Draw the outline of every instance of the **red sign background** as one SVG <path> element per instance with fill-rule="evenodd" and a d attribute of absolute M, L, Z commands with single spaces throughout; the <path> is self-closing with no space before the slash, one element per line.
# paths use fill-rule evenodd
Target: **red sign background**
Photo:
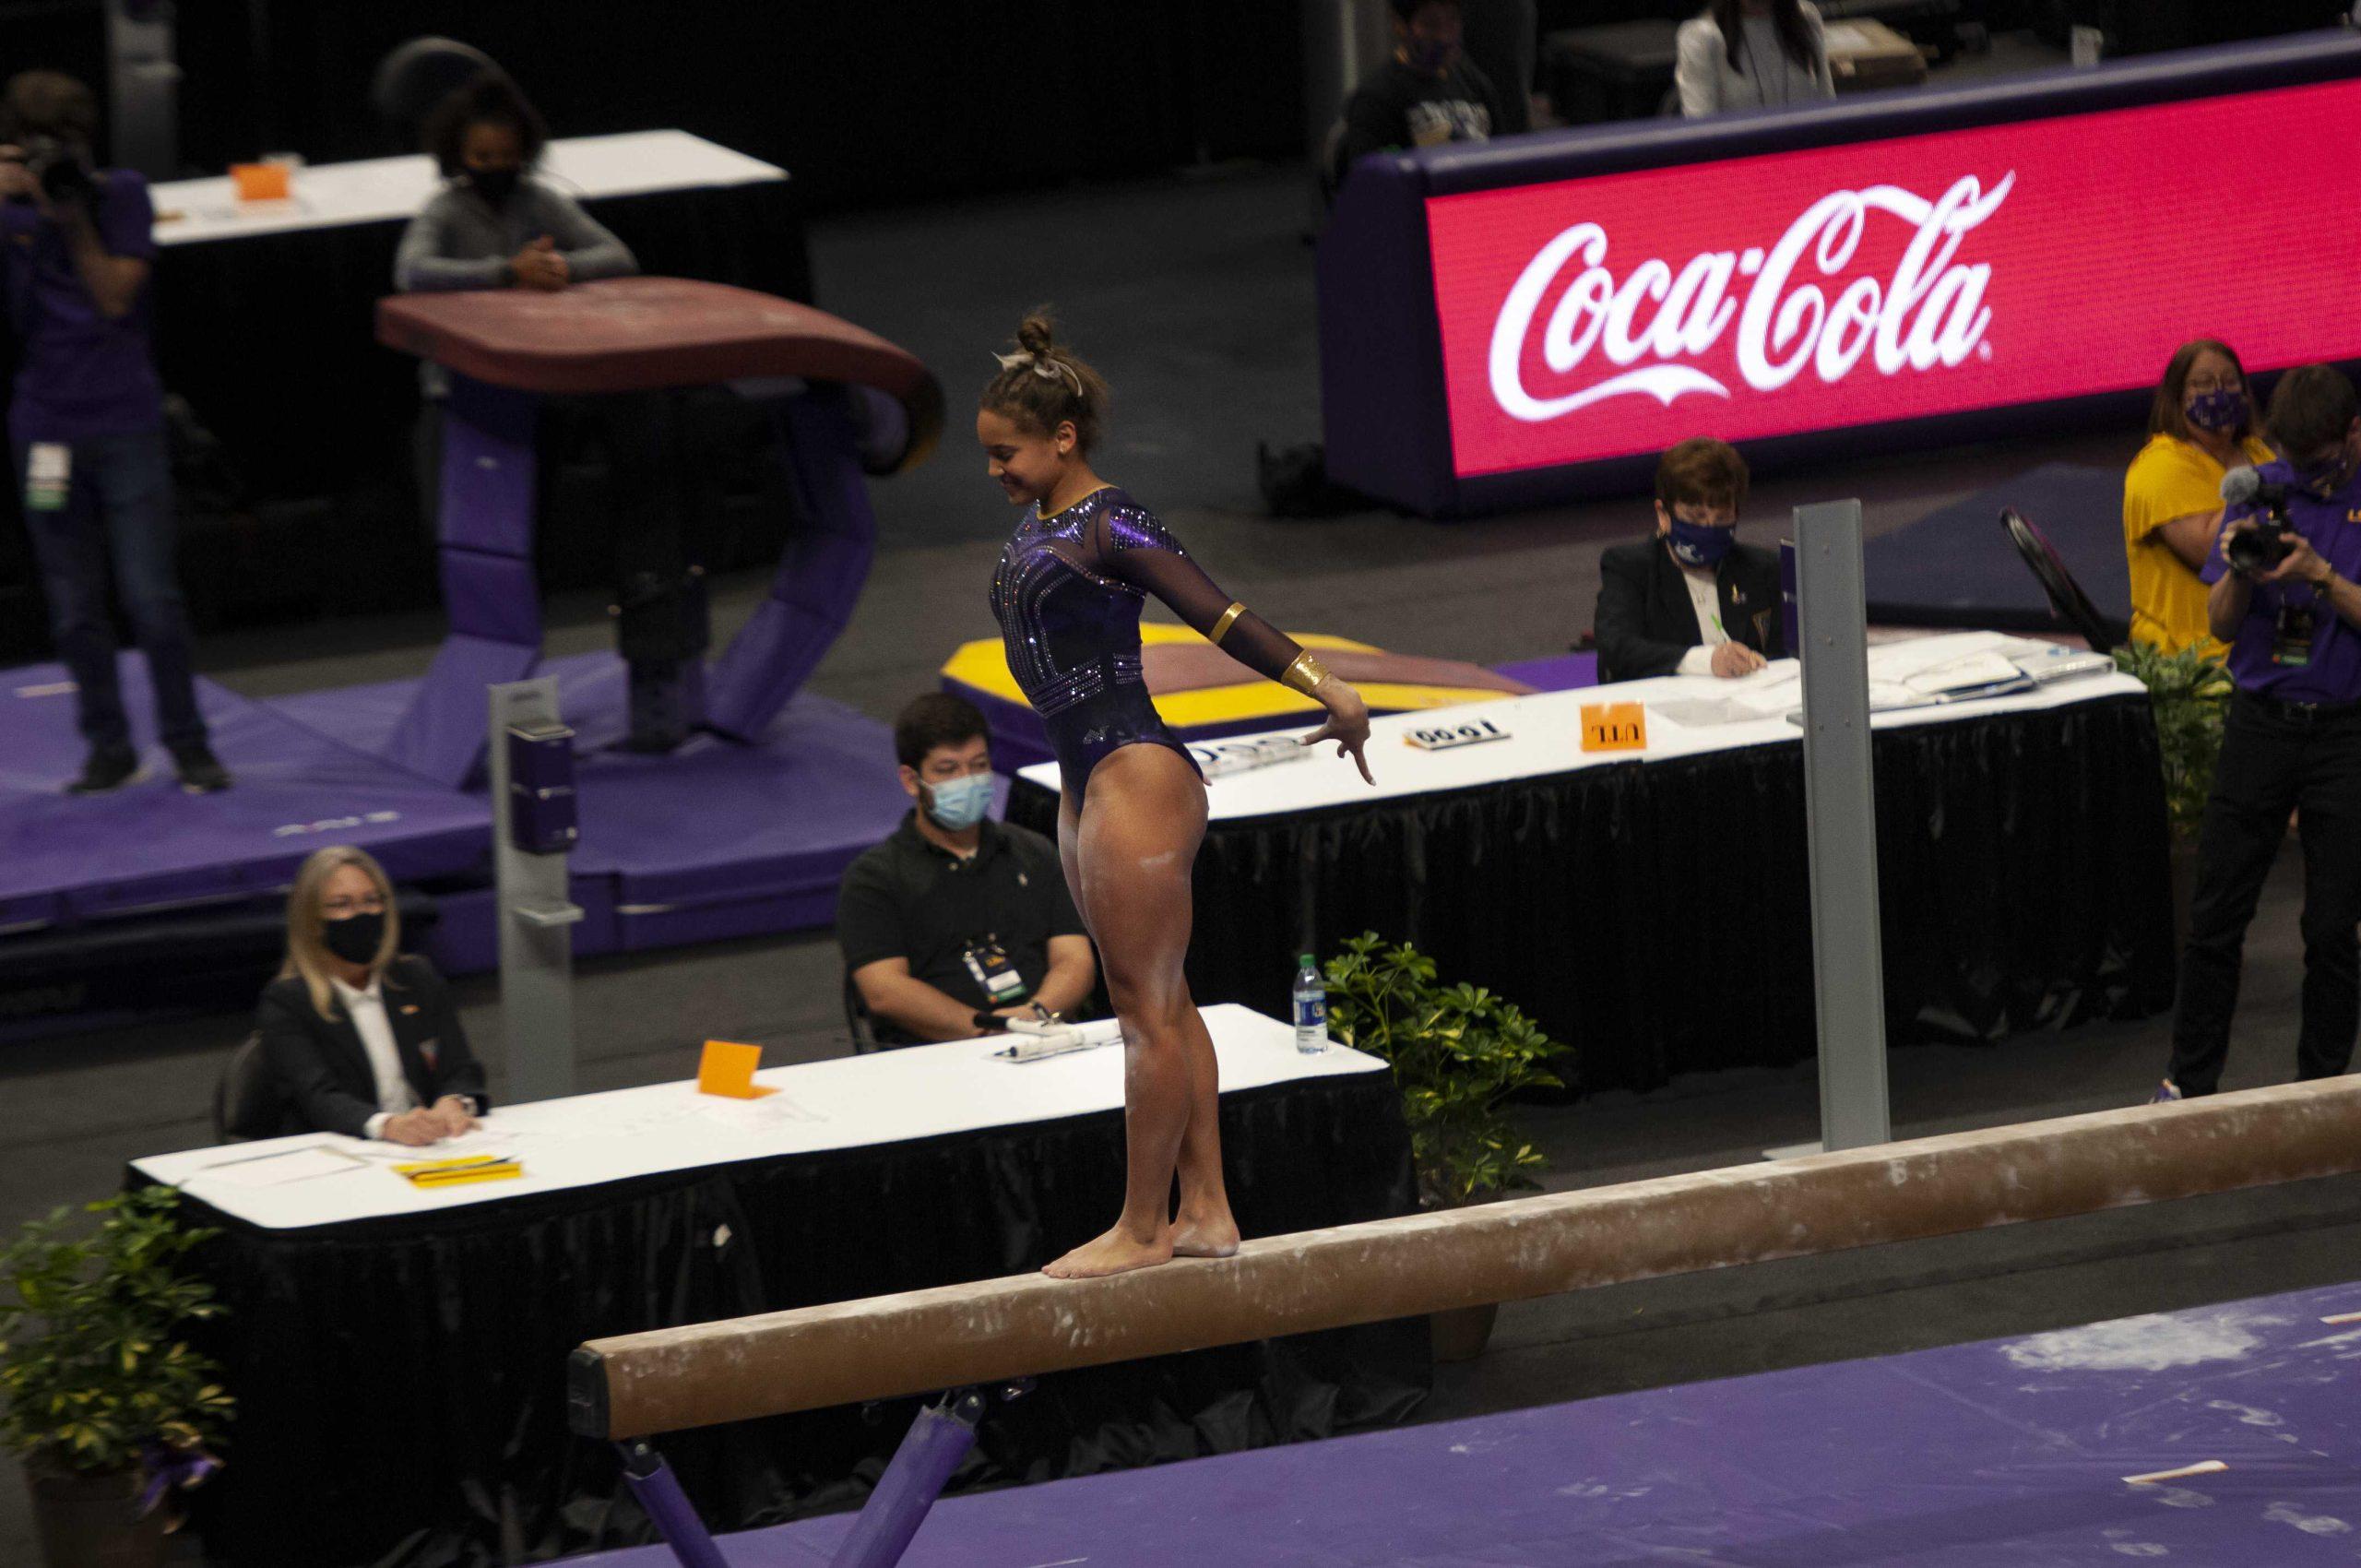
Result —
<path fill-rule="evenodd" d="M 2347 81 L 1430 198 L 1427 207 L 1456 472 L 1466 477 L 1645 453 L 1701 434 L 1738 441 L 2153 386 L 2176 346 L 2193 336 L 2223 338 L 2257 371 L 2314 361 L 2361 358 L 2361 161 L 2348 155 L 2361 123 L 2361 81 Z M 1741 325 L 1755 279 L 1742 269 L 1750 250 L 1772 251 L 1808 211 L 1833 193 L 1899 187 L 1901 204 L 1938 202 L 1966 178 L 1965 196 L 2008 192 L 1983 220 L 1957 235 L 1951 268 L 1987 268 L 1979 310 L 1960 312 L 1953 337 L 1965 339 L 1970 317 L 1990 316 L 1959 362 L 1882 372 L 1873 348 L 1830 381 L 1810 360 L 1780 389 L 1758 391 L 1740 372 Z M 1503 305 L 1538 252 L 1576 225 L 1596 224 L 1594 287 L 1622 286 L 1652 257 L 1677 278 L 1702 253 L 1730 253 L 1727 324 L 1703 350 L 1610 359 L 1602 325 L 1578 309 L 1560 320 L 1559 371 L 1545 360 L 1546 328 L 1586 265 L 1580 251 L 1549 272 L 1513 360 L 1524 396 L 1544 405 L 1631 370 L 1684 366 L 1726 389 L 1615 395 L 1550 418 L 1517 419 L 1496 394 L 1491 360 Z M 1919 224 L 1875 206 L 1861 215 L 1852 254 L 1823 275 L 1815 239 L 1777 294 L 1785 302 L 1809 284 L 1833 308 L 1852 285 L 1857 305 L 1887 296 Z M 1809 340 L 1809 302 L 1795 306 L 1792 335 L 1759 334 L 1772 362 L 1785 362 Z M 1938 316 L 1975 281 L 1963 276 L 1901 316 L 1902 336 L 1920 312 Z M 1621 327 L 1644 343 L 1661 306 L 1634 293 Z M 1584 321 L 1594 328 L 1586 353 L 1564 363 Z M 1872 338 L 1866 319 L 1854 319 L 1839 345 Z M 1711 313 L 1685 311 L 1703 339 Z"/>

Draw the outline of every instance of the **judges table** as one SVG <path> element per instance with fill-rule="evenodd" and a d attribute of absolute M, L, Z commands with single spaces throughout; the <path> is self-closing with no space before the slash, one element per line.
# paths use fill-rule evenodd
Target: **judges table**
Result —
<path fill-rule="evenodd" d="M 1332 753 L 1214 779 L 1207 837 L 1198 855 L 1191 980 L 1197 998 L 1280 1009 L 1290 981 L 1287 956 L 1372 929 L 1431 953 L 1445 977 L 1493 987 L 1576 1049 L 1584 1087 L 1649 1088 L 1681 1072 L 1797 1063 L 1816 1050 L 1797 665 L 1785 659 L 1747 680 L 1669 678 L 1492 701 L 1372 722 L 1372 790 Z M 2173 974 L 2165 812 L 2155 735 L 2143 687 L 2106 672 L 2001 697 L 1899 707 L 1875 715 L 1874 761 L 1888 1039 L 1979 1039 L 2096 1016 L 2141 1016 L 2168 1006 Z M 1988 658 L 2054 647 L 1966 632 L 1872 648 L 1872 695 L 1889 704 Z M 1645 706 L 1646 748 L 1635 754 L 1580 750 L 1582 707 L 1608 700 Z M 1009 819 L 1049 831 L 1058 808 L 1054 764 L 1024 770 L 1011 794 Z M 1506 738 L 1438 752 L 1406 745 L 1413 732 L 1490 721 Z"/>
<path fill-rule="evenodd" d="M 374 345 L 374 303 L 391 289 L 394 253 L 402 228 L 440 185 L 437 172 L 424 155 L 298 168 L 287 201 L 239 202 L 226 177 L 156 184 L 158 356 L 164 381 L 221 440 L 245 483 L 263 497 L 343 495 L 372 457 L 402 463 L 416 400 L 416 365 Z M 786 172 L 678 129 L 552 140 L 540 172 L 631 245 L 644 272 L 730 283 L 808 303 L 811 276 Z"/>
<path fill-rule="evenodd" d="M 724 1100 L 682 1082 L 495 1110 L 479 1136 L 421 1152 L 316 1134 L 136 1160 L 133 1179 L 181 1185 L 196 1220 L 221 1230 L 195 1255 L 229 1311 L 204 1343 L 226 1362 L 239 1408 L 224 1476 L 197 1501 L 208 1550 L 244 1568 L 503 1564 L 649 1538 L 610 1450 L 571 1437 L 563 1409 L 565 1358 L 584 1339 L 1031 1269 L 1104 1228 L 1119 1197 L 1122 1166 L 1121 1045 L 1018 1063 L 994 1058 L 1003 1041 L 967 1041 L 774 1069 L 756 1075 L 769 1098 Z M 1057 1377 L 992 1416 L 961 1483 L 1038 1479 L 1314 1436 L 1400 1418 L 1421 1397 L 1429 1372 L 1423 1323 L 1372 1326 Z M 1406 1213 L 1415 1202 L 1398 1098 L 1382 1063 L 1351 1051 L 1299 1055 L 1288 1027 L 1235 1006 L 1206 1011 L 1223 1076 L 1223 1135 L 1235 1206 L 1250 1236 Z M 709 1526 L 734 1528 L 857 1503 L 908 1425 L 900 1408 L 826 1411 L 667 1438 L 664 1448 Z M 480 1149 L 516 1157 L 521 1178 L 430 1189 L 412 1187 L 391 1165 Z"/>

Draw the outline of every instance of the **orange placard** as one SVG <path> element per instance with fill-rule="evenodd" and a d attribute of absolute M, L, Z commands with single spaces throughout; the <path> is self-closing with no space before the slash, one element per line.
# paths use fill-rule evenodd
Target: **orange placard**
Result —
<path fill-rule="evenodd" d="M 229 172 L 233 183 L 238 199 L 242 201 L 283 200 L 290 198 L 291 191 L 289 169 L 282 163 L 241 163 L 231 165 Z"/>
<path fill-rule="evenodd" d="M 1581 749 L 1585 752 L 1644 751 L 1646 744 L 1646 725 L 1644 706 L 1637 701 L 1583 705 L 1581 708 Z"/>
<path fill-rule="evenodd" d="M 761 1050 L 760 1046 L 708 1039 L 704 1045 L 697 1082 L 699 1093 L 744 1099 L 758 1099 L 778 1092 L 774 1088 L 753 1084 L 753 1075 L 760 1064 Z"/>

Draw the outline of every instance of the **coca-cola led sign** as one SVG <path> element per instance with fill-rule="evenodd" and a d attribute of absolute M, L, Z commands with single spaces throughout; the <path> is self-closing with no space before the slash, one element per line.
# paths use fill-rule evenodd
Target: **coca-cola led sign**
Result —
<path fill-rule="evenodd" d="M 2361 356 L 2361 165 L 2342 152 L 2361 125 L 2361 81 L 2350 80 L 1427 198 L 1426 204 L 1456 473 L 1472 477 L 1651 452 L 1693 434 L 1743 441 L 2151 386 L 2177 343 L 2200 335 L 2228 340 L 2255 370 Z"/>

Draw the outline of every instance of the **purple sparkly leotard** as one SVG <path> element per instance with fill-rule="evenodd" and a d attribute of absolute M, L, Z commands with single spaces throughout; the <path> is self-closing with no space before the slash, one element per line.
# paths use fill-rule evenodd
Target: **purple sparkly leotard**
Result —
<path fill-rule="evenodd" d="M 1096 764 L 1122 745 L 1151 742 L 1189 754 L 1155 711 L 1144 682 L 1138 622 L 1145 596 L 1151 593 L 1200 634 L 1208 634 L 1231 603 L 1156 517 L 1118 487 L 1102 488 L 1046 519 L 1029 506 L 1003 551 L 990 594 L 1011 671 L 1043 723 L 1062 770 L 1065 791 L 1079 808 Z M 1223 650 L 1265 677 L 1276 679 L 1301 651 L 1295 642 L 1248 612 L 1237 617 L 1220 640 Z"/>

